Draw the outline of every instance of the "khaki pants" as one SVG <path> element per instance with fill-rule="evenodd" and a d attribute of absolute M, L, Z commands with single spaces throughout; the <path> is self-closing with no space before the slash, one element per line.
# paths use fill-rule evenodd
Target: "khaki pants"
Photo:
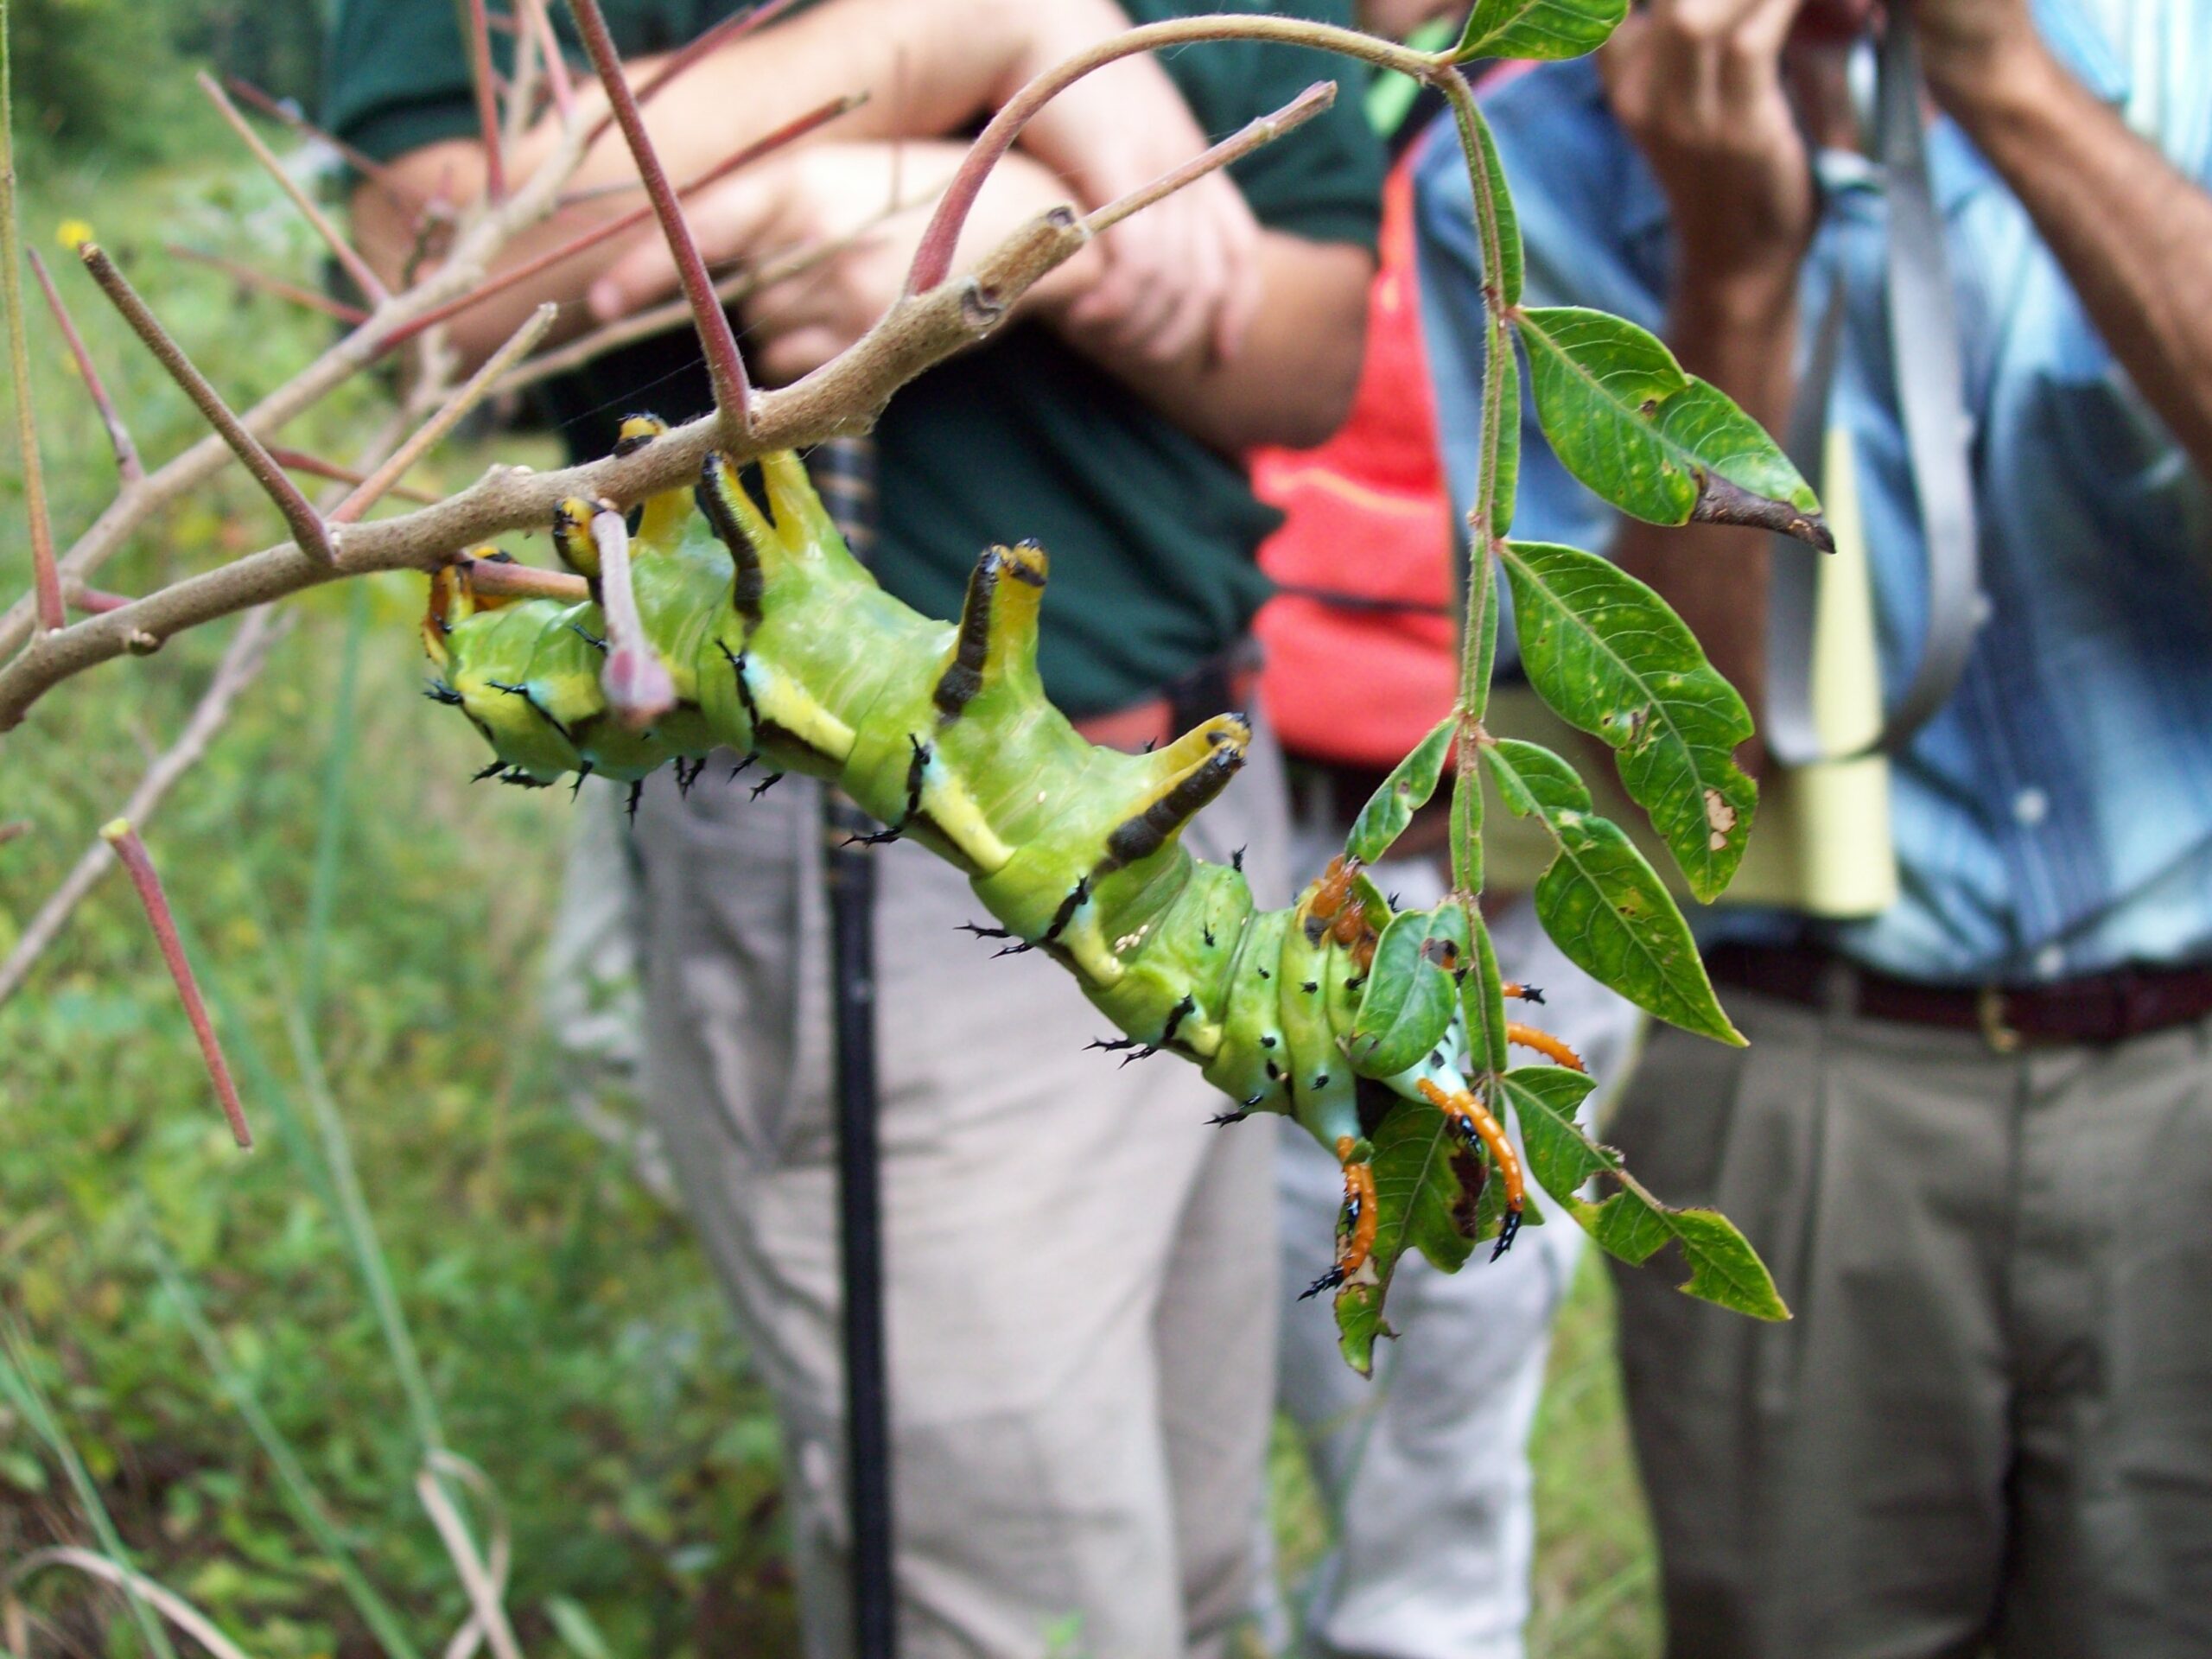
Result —
<path fill-rule="evenodd" d="M 995 945 L 956 931 L 986 916 L 961 875 L 917 847 L 880 848 L 877 918 L 888 1340 L 901 1652 L 908 1659 L 1083 1654 L 1100 1659 L 1217 1654 L 1249 1601 L 1255 1520 L 1262 1501 L 1275 1332 L 1272 1119 L 1210 1127 L 1224 1103 L 1188 1064 L 1169 1055 L 1128 1065 L 1084 1045 L 1109 1029 L 1063 970 L 1040 953 L 995 957 Z M 827 946 L 816 788 L 792 777 L 758 800 L 714 764 L 686 803 L 664 772 L 652 779 L 636 824 L 645 880 L 646 1096 L 703 1243 L 733 1300 L 780 1411 L 808 1652 L 836 1656 L 848 1645 L 838 1258 L 834 1218 Z M 1193 849 L 1216 861 L 1245 843 L 1262 903 L 1282 903 L 1287 825 L 1279 756 L 1263 739 L 1243 773 L 1191 830 Z"/>
<path fill-rule="evenodd" d="M 1807 1009 L 1737 990 L 1726 1001 L 1752 1046 L 1744 1053 L 1657 1029 L 1612 1132 L 1636 1171 L 1669 1203 L 1715 1205 L 1739 1223 L 1772 1268 L 1796 1322 L 1764 1326 L 1680 1296 L 1656 1273 L 1620 1272 L 1622 1347 L 1635 1438 L 1661 1539 L 1671 1653 L 1684 1659 L 1998 1654 L 2075 1659 L 2177 1659 L 2212 1655 L 2212 1020 L 2105 1047 L 2037 1045 L 1999 1055 L 1977 1036 Z"/>

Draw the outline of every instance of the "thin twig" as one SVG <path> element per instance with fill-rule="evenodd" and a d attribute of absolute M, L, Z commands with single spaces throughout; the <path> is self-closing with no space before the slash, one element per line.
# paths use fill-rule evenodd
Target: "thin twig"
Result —
<path fill-rule="evenodd" d="M 102 828 L 100 836 L 111 846 L 136 887 L 199 1044 L 206 1066 L 238 1146 L 251 1150 L 253 1141 L 234 1083 L 176 928 L 161 880 L 140 836 L 127 818 L 118 817 Z"/>
<path fill-rule="evenodd" d="M 516 391 L 584 365 L 610 351 L 638 340 L 659 335 L 682 324 L 689 316 L 688 302 L 679 298 L 617 320 L 530 359 L 512 372 L 498 388 L 502 392 Z M 806 246 L 722 278 L 715 287 L 716 298 L 727 307 L 753 292 L 808 270 L 866 238 L 893 210 L 887 209 L 848 235 Z"/>
<path fill-rule="evenodd" d="M 46 494 L 41 452 L 33 405 L 20 274 L 22 263 L 16 176 L 12 135 L 12 73 L 7 15 L 0 10 L 0 263 L 4 263 L 4 277 L 0 279 L 0 302 L 5 302 L 18 443 L 22 458 L 33 562 L 36 611 L 40 626 L 50 632 L 66 626 L 67 620 Z"/>
<path fill-rule="evenodd" d="M 379 302 L 390 297 L 383 284 L 364 258 L 302 188 L 259 137 L 215 79 L 203 70 L 195 78 L 203 92 L 329 248 L 363 294 Z"/>
<path fill-rule="evenodd" d="M 124 804 L 123 815 L 135 823 L 147 823 L 179 779 L 198 761 L 223 725 L 239 696 L 260 673 L 275 643 L 289 630 L 293 618 L 265 607 L 249 612 L 226 650 L 191 715 L 175 740 L 147 771 Z M 4 1004 L 25 982 L 32 967 L 60 933 L 79 905 L 114 864 L 114 855 L 106 842 L 95 839 L 30 920 L 0 967 L 0 1004 Z"/>
<path fill-rule="evenodd" d="M 503 111 L 501 141 L 503 155 L 518 153 L 536 112 L 541 79 L 537 36 L 523 24 L 518 14 L 510 16 L 510 31 L 514 41 L 514 73 Z"/>
<path fill-rule="evenodd" d="M 734 14 L 670 53 L 655 73 L 636 90 L 636 102 L 642 106 L 676 79 L 715 51 L 791 10 L 798 0 L 766 0 L 750 10 Z M 595 143 L 618 118 L 612 108 L 600 117 L 590 131 L 588 143 Z"/>
<path fill-rule="evenodd" d="M 495 98 L 485 0 L 467 0 L 469 30 L 468 44 L 472 86 L 485 157 L 486 187 L 489 201 L 496 206 L 506 194 L 502 143 Z"/>
<path fill-rule="evenodd" d="M 427 205 L 423 195 L 400 181 L 391 168 L 305 118 L 296 109 L 238 77 L 226 75 L 222 83 L 227 90 L 263 113 L 282 123 L 299 137 L 328 146 L 353 168 L 393 199 L 412 217 Z"/>
<path fill-rule="evenodd" d="M 497 254 L 517 235 L 547 215 L 582 158 L 582 130 L 573 122 L 557 135 L 549 158 L 502 207 L 470 220 L 435 270 L 382 305 L 370 321 L 334 344 L 240 416 L 249 432 L 274 433 L 379 359 L 390 330 L 480 283 Z M 87 580 L 143 525 L 184 498 L 234 457 L 225 439 L 212 431 L 137 483 L 126 486 L 73 543 L 59 562 L 64 579 Z M 16 652 L 32 637 L 35 609 L 28 595 L 0 612 L 0 657 Z M 0 730 L 13 722 L 0 717 Z"/>
<path fill-rule="evenodd" d="M 1332 105 L 1338 88 L 1334 81 L 1323 81 L 1310 86 L 1295 99 L 1271 114 L 1255 119 L 1237 132 L 1147 184 L 1091 212 L 1082 223 L 1094 237 L 1137 212 L 1154 204 L 1206 174 L 1230 164 L 1304 124 Z"/>
<path fill-rule="evenodd" d="M 1446 66 L 1446 60 L 1343 28 L 1292 17 L 1245 15 L 1183 17 L 1138 27 L 1104 40 L 1034 77 L 998 111 L 969 147 L 917 246 L 905 289 L 908 294 L 922 294 L 941 283 L 949 273 L 963 227 L 985 180 L 1029 120 L 1053 98 L 1092 72 L 1139 53 L 1211 41 L 1252 40 L 1320 48 L 1408 74 L 1427 84 Z"/>
<path fill-rule="evenodd" d="M 481 1642 L 488 1641 L 495 1659 L 520 1659 L 520 1650 L 503 1605 L 511 1559 L 510 1533 L 488 1478 L 474 1464 L 442 1449 L 433 1449 L 416 1482 L 417 1495 L 431 1518 L 471 1603 L 472 1615 L 446 1649 L 446 1659 L 468 1659 Z M 479 1555 L 466 1520 L 442 1483 L 450 1478 L 474 1488 L 494 1506 L 488 1562 Z"/>
<path fill-rule="evenodd" d="M 217 270 L 247 289 L 259 290 L 353 325 L 365 321 L 371 313 L 319 291 L 298 285 L 229 258 L 177 243 L 164 243 L 164 247 L 172 256 Z"/>
<path fill-rule="evenodd" d="M 431 417 L 330 514 L 330 523 L 343 524 L 357 521 L 489 392 L 502 374 L 536 346 L 556 315 L 558 307 L 550 302 L 539 306 L 525 321 Z"/>
<path fill-rule="evenodd" d="M 144 477 L 143 467 L 129 431 L 99 376 L 89 352 L 42 260 L 34 250 L 27 254 L 30 266 L 43 292 L 58 327 L 75 362 L 79 374 L 108 433 L 121 479 L 127 485 L 137 482 Z"/>
<path fill-rule="evenodd" d="M 70 608 L 89 614 L 103 614 L 123 608 L 132 601 L 129 596 L 89 588 L 80 583 L 72 583 L 66 591 Z"/>
<path fill-rule="evenodd" d="M 559 245 L 500 271 L 466 293 L 414 318 L 386 337 L 387 350 L 461 313 L 584 251 L 654 219 L 656 209 L 650 203 L 586 230 Z M 717 181 L 742 167 L 851 111 L 862 100 L 855 95 L 830 100 L 761 137 L 747 143 L 679 188 L 678 196 L 687 196 Z"/>
<path fill-rule="evenodd" d="M 464 558 L 454 561 L 455 567 L 465 569 L 476 593 L 526 598 L 550 598 L 571 604 L 589 598 L 589 584 L 580 575 L 519 563 Z"/>
<path fill-rule="evenodd" d="M 302 550 L 327 566 L 334 562 L 335 551 L 323 522 L 302 493 L 207 381 L 102 250 L 89 241 L 79 251 L 86 269 L 142 340 L 277 506 Z"/>
<path fill-rule="evenodd" d="M 272 457 L 287 470 L 351 486 L 359 486 L 366 480 L 365 472 L 301 450 L 273 445 L 269 447 Z M 420 505 L 432 505 L 444 498 L 434 493 L 405 486 L 395 486 L 386 493 Z"/>
<path fill-rule="evenodd" d="M 0 846 L 27 836 L 34 827 L 29 820 L 16 820 L 0 823 Z"/>
<path fill-rule="evenodd" d="M 518 0 L 537 41 L 557 118 L 565 126 L 575 114 L 575 88 L 563 53 L 551 21 L 546 0 Z"/>
<path fill-rule="evenodd" d="M 709 270 L 645 127 L 635 96 L 632 93 L 598 0 L 569 0 L 571 10 L 646 190 L 677 267 L 708 365 L 719 420 L 726 438 L 734 443 L 747 434 L 753 417 L 751 383 L 730 321 L 715 296 Z"/>

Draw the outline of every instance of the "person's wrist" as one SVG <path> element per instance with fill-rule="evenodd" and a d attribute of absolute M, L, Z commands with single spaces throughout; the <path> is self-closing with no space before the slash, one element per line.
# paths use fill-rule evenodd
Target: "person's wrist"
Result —
<path fill-rule="evenodd" d="M 2055 85 L 2066 74 L 2034 27 L 2024 7 L 2001 23 L 1986 30 L 1948 35 L 1930 31 L 1923 33 L 1923 68 L 1930 92 L 1937 103 L 1974 137 L 1993 124 L 2030 115 L 2048 106 Z"/>
<path fill-rule="evenodd" d="M 1682 252 L 1670 297 L 1669 314 L 1673 328 L 1719 339 L 1746 335 L 1763 339 L 1789 332 L 1794 326 L 1802 251 L 1796 248 L 1747 251 L 1738 249 L 1707 256 L 1687 247 Z"/>

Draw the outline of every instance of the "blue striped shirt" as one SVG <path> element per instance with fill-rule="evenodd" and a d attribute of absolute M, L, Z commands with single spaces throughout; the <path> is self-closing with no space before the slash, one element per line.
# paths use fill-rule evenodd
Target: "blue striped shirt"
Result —
<path fill-rule="evenodd" d="M 2126 963 L 2212 963 L 2212 490 L 2120 368 L 2020 204 L 1954 124 L 1940 118 L 1930 130 L 1931 168 L 1959 299 L 1988 613 L 1956 696 L 1893 765 L 1892 807 L 1902 897 L 1879 917 L 1802 930 L 1871 967 L 1931 982 L 2018 984 L 2105 971 Z M 1655 179 L 1609 111 L 1594 67 L 1586 61 L 1546 67 L 1507 81 L 1487 100 L 1527 239 L 1529 303 L 1592 305 L 1659 327 L 1670 253 L 1665 202 Z M 1890 365 L 1883 292 L 1884 200 L 1867 168 L 1832 189 L 1802 278 L 1803 315 L 1818 318 L 1836 281 L 1847 285 L 1846 346 L 1829 416 L 1853 435 L 1889 695 L 1898 691 L 1924 627 L 1924 557 Z M 2059 58 L 2190 179 L 2212 187 L 2212 4 L 2202 0 L 2038 0 L 2037 22 Z M 1425 326 L 1455 496 L 1471 496 L 1482 332 L 1468 183 L 1447 122 L 1420 157 L 1418 209 Z M 1515 534 L 1602 549 L 1617 520 L 1551 456 L 1529 414 Z M 1719 912 L 1701 933 L 1758 927 L 1748 915 Z"/>

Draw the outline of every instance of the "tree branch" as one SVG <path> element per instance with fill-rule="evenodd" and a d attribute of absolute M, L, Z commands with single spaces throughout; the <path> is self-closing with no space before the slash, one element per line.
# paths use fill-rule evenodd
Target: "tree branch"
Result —
<path fill-rule="evenodd" d="M 35 251 L 28 254 L 29 261 L 65 341 L 77 365 L 79 377 L 108 433 L 121 480 L 127 486 L 144 479 L 143 467 L 129 431 L 99 376 L 87 348 L 44 264 Z"/>
<path fill-rule="evenodd" d="M 309 197 L 258 136 L 213 77 L 202 71 L 194 79 L 223 118 L 329 248 L 361 292 L 377 302 L 389 298 L 388 292 L 364 258 Z"/>

